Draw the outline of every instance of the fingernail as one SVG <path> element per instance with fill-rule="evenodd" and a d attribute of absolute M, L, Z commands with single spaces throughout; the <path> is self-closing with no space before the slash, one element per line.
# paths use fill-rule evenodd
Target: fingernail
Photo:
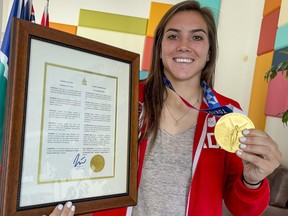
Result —
<path fill-rule="evenodd" d="M 63 209 L 63 205 L 61 204 L 60 204 L 56 207 L 60 210 L 62 210 Z"/>
<path fill-rule="evenodd" d="M 72 204 L 72 202 L 68 201 L 70 202 L 67 202 L 66 206 L 69 208 L 71 208 Z"/>
<path fill-rule="evenodd" d="M 241 143 L 240 145 L 239 145 L 241 149 L 243 149 L 247 147 L 246 145 Z"/>
<path fill-rule="evenodd" d="M 242 135 L 248 135 L 249 134 L 249 130 L 245 129 L 245 131 L 244 129 L 242 133 L 244 134 Z"/>
<path fill-rule="evenodd" d="M 71 208 L 71 212 L 72 210 L 74 213 L 75 209 L 75 207 L 74 204 Z"/>
<path fill-rule="evenodd" d="M 237 150 L 236 153 L 237 156 L 241 157 L 242 155 L 242 151 Z"/>
<path fill-rule="evenodd" d="M 239 141 L 240 139 L 240 142 L 244 142 L 248 140 L 247 139 L 246 137 L 240 137 Z"/>

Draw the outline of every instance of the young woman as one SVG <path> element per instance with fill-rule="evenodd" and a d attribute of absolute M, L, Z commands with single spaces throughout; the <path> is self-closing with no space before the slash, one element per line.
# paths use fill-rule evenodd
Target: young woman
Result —
<path fill-rule="evenodd" d="M 139 142 L 138 193 L 138 202 L 136 206 L 132 207 L 116 209 L 94 213 L 93 216 L 113 216 L 130 215 L 134 216 L 181 215 L 222 215 L 222 199 L 233 215 L 260 215 L 265 209 L 269 201 L 269 187 L 266 178 L 278 166 L 281 156 L 276 143 L 264 132 L 256 129 L 243 130 L 241 139 L 240 149 L 234 153 L 228 152 L 219 147 L 214 136 L 215 125 L 219 118 L 205 111 L 213 109 L 213 105 L 224 106 L 230 104 L 239 109 L 239 104 L 233 100 L 218 94 L 213 88 L 217 47 L 217 35 L 215 23 L 212 12 L 207 8 L 201 8 L 198 2 L 189 0 L 174 5 L 164 16 L 156 29 L 154 40 L 151 68 L 147 80 L 140 84 L 140 98 L 139 105 L 141 109 L 139 124 L 141 134 Z M 74 211 L 65 206 L 61 215 L 73 215 Z M 61 211 L 56 207 L 52 215 L 60 215 Z"/>

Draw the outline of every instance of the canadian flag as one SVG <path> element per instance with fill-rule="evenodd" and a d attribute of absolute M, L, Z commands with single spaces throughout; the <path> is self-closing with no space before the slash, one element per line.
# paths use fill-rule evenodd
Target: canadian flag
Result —
<path fill-rule="evenodd" d="M 48 12 L 49 0 L 47 0 L 47 3 L 44 9 L 41 21 L 41 25 L 49 27 L 49 14 Z"/>

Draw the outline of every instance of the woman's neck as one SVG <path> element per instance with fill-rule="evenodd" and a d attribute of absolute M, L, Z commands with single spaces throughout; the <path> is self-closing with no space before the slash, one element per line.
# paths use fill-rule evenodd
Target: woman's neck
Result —
<path fill-rule="evenodd" d="M 167 101 L 170 102 L 175 102 L 179 101 L 179 95 L 183 98 L 190 103 L 194 103 L 192 102 L 200 99 L 198 98 L 202 96 L 202 89 L 199 81 L 195 83 L 183 83 L 185 82 L 179 83 L 181 82 L 172 83 L 175 92 L 169 88 L 167 86 Z"/>

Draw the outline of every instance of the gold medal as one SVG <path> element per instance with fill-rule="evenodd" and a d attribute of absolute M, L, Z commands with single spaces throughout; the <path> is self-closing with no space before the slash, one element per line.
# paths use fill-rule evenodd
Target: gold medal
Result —
<path fill-rule="evenodd" d="M 233 153 L 239 150 L 239 138 L 243 136 L 242 131 L 246 129 L 255 128 L 253 123 L 249 118 L 242 114 L 238 113 L 230 113 L 223 116 L 217 121 L 214 132 L 217 143 L 225 150 L 229 152 L 233 152 Z"/>
<path fill-rule="evenodd" d="M 99 155 L 94 155 L 96 156 L 93 156 L 90 162 L 90 166 L 93 171 L 96 172 L 101 172 L 103 169 L 105 165 L 105 161 L 103 156 Z"/>

